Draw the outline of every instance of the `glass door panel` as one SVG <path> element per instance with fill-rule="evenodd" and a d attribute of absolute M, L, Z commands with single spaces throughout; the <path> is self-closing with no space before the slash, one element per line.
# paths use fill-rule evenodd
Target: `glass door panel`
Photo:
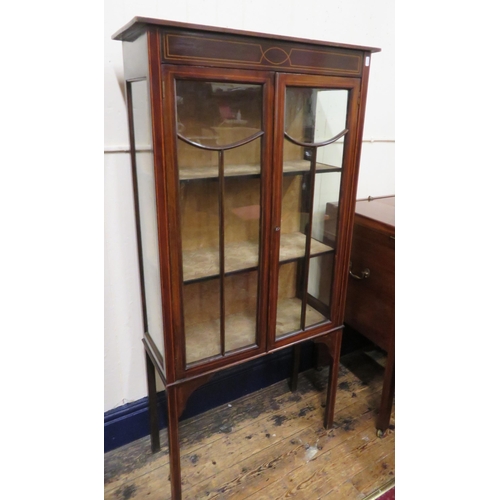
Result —
<path fill-rule="evenodd" d="M 343 140 L 348 132 L 346 128 L 349 91 L 345 89 L 317 88 L 290 86 L 285 89 L 285 102 L 280 243 L 278 281 L 278 296 L 276 334 L 277 339 L 330 320 L 330 307 L 333 282 L 333 270 L 335 243 L 328 235 L 325 225 L 327 204 L 338 203 L 339 198 L 344 146 Z"/>
<path fill-rule="evenodd" d="M 217 277 L 204 281 L 196 281 L 189 283 L 185 281 L 183 288 L 183 302 L 184 326 L 186 349 L 186 362 L 189 364 L 205 358 L 216 356 L 221 353 L 220 327 L 220 279 Z"/>
<path fill-rule="evenodd" d="M 179 167 L 180 214 L 183 273 L 183 309 L 186 357 L 187 365 L 211 358 L 224 356 L 233 351 L 256 345 L 258 287 L 261 223 L 261 145 L 263 133 L 262 116 L 263 86 L 259 84 L 233 83 L 195 80 L 176 80 L 177 135 L 177 159 Z"/>

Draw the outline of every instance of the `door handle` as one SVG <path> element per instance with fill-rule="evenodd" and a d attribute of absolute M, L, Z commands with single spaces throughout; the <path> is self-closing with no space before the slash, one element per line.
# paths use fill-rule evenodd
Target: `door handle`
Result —
<path fill-rule="evenodd" d="M 352 262 L 350 262 L 349 265 L 349 275 L 355 279 L 359 280 L 368 279 L 370 276 L 370 272 L 369 268 L 365 268 L 365 269 L 361 271 L 361 276 L 359 276 L 355 274 L 351 271 L 352 266 Z"/>

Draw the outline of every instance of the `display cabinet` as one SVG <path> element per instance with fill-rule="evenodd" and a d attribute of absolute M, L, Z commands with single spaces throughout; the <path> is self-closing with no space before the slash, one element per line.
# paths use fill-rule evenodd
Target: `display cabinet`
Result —
<path fill-rule="evenodd" d="M 152 443 L 153 451 L 159 448 L 155 376 L 158 372 L 167 393 L 172 498 L 181 498 L 181 480 L 178 420 L 191 393 L 218 371 L 311 339 L 326 345 L 331 360 L 324 425 L 332 426 L 344 313 L 355 198 L 371 53 L 380 49 L 220 29 L 153 19 L 135 18 L 113 36 L 122 41 L 134 186 L 144 325 L 143 343 L 146 353 Z M 333 202 L 338 204 L 334 238 L 325 233 L 326 205 Z"/>

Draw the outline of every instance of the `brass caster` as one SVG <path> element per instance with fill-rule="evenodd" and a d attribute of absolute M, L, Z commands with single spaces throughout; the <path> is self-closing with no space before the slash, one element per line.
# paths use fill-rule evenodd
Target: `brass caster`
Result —
<path fill-rule="evenodd" d="M 385 436 L 386 435 L 386 431 L 383 431 L 379 429 L 377 429 L 377 437 L 381 438 Z"/>

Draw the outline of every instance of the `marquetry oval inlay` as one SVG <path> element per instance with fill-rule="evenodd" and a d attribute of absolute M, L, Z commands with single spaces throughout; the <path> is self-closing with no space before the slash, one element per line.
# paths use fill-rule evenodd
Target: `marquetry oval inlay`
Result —
<path fill-rule="evenodd" d="M 263 54 L 263 58 L 268 62 L 276 65 L 280 65 L 284 63 L 289 60 L 289 54 L 284 50 L 278 47 L 271 47 L 266 50 Z"/>

